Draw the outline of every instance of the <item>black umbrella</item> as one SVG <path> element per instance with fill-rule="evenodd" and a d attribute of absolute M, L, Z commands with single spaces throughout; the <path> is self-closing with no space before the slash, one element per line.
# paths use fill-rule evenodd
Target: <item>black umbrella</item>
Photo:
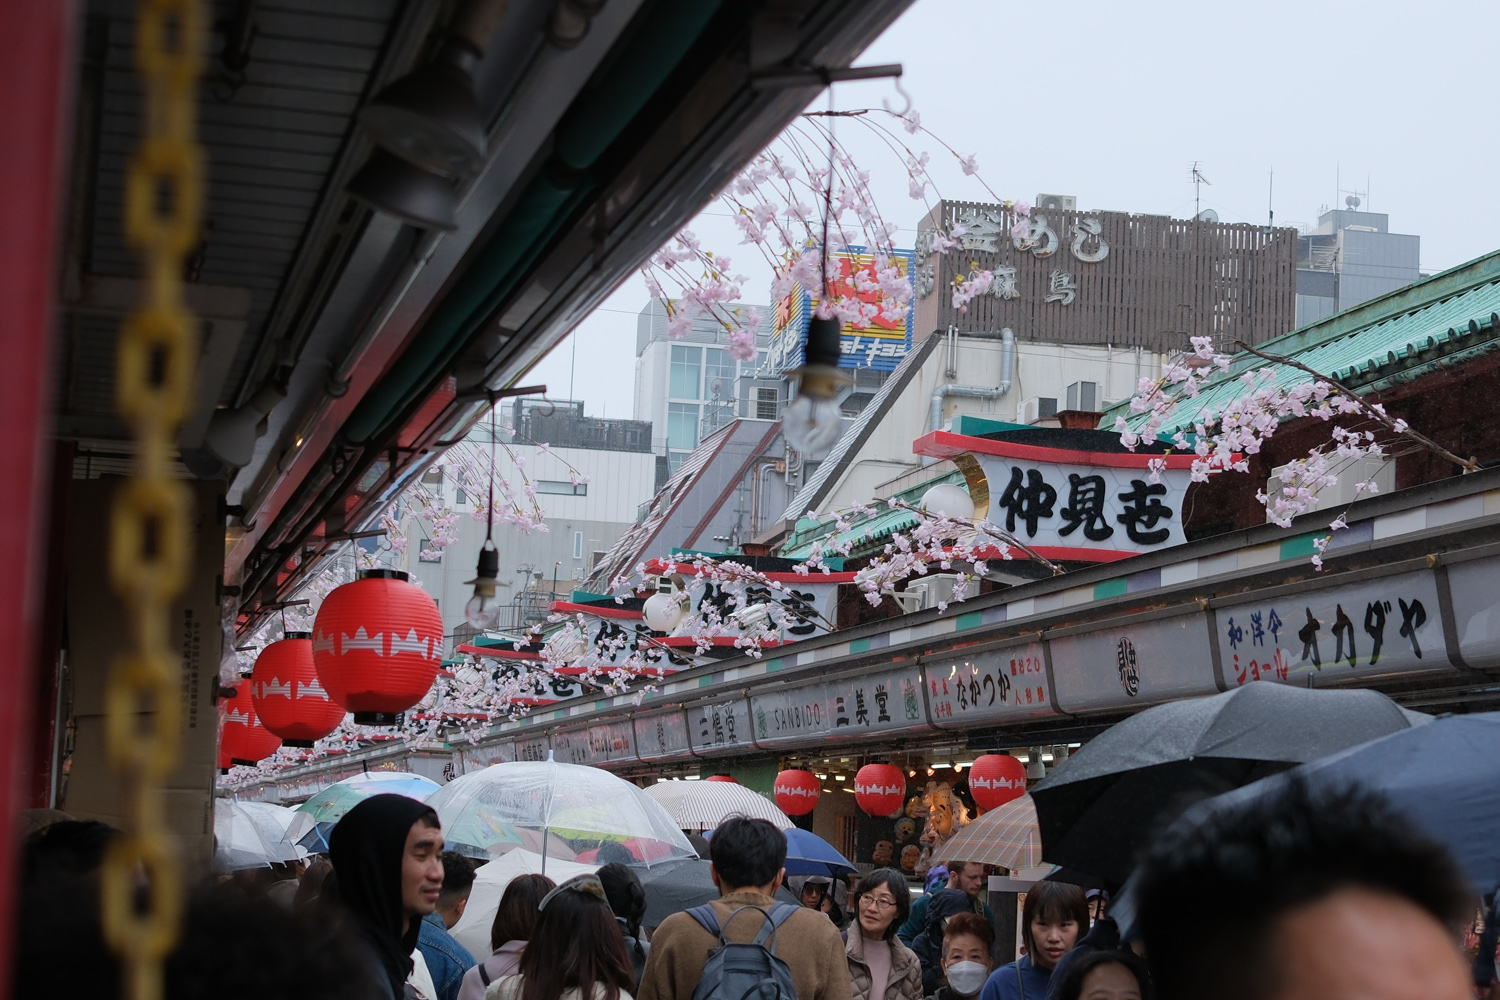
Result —
<path fill-rule="evenodd" d="M 1255 683 L 1227 693 L 1155 706 L 1115 725 L 1079 750 L 1033 789 L 1045 861 L 1095 874 L 1117 885 L 1126 880 L 1148 838 L 1193 803 L 1358 744 L 1430 721 L 1429 717 L 1403 709 L 1382 694 L 1366 690 L 1313 690 L 1271 683 Z"/>
<path fill-rule="evenodd" d="M 650 868 L 635 869 L 645 891 L 647 907 L 641 923 L 649 929 L 658 926 L 670 915 L 717 899 L 720 894 L 710 875 L 710 861 L 699 859 L 685 859 L 656 865 Z M 777 900 L 797 904 L 798 899 L 784 887 L 777 894 Z"/>

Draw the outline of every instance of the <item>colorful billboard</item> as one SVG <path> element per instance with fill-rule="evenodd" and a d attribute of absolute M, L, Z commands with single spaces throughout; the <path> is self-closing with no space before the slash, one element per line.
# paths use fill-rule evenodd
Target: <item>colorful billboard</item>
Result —
<path fill-rule="evenodd" d="M 914 296 L 903 317 L 894 320 L 880 314 L 865 327 L 847 323 L 842 331 L 840 367 L 894 370 L 911 348 L 915 300 Z M 774 303 L 769 361 L 773 370 L 778 374 L 801 365 L 807 328 L 819 298 L 799 283 Z M 878 287 L 862 290 L 855 287 L 855 275 L 862 271 L 874 285 L 875 256 L 860 246 L 832 254 L 838 270 L 830 277 L 834 293 L 872 304 L 880 303 L 881 293 Z M 909 281 L 914 257 L 912 251 L 896 250 L 887 255 Z"/>

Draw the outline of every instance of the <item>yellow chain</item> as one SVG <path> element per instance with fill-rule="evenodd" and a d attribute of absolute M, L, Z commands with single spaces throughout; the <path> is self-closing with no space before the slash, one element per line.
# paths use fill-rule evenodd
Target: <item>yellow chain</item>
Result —
<path fill-rule="evenodd" d="M 145 300 L 122 327 L 117 360 L 117 406 L 135 436 L 135 472 L 116 496 L 111 518 L 110 579 L 132 625 L 132 647 L 113 664 L 106 688 L 106 753 L 121 778 L 126 830 L 106 856 L 101 886 L 105 935 L 122 962 L 126 998 L 156 1000 L 162 995 L 162 962 L 176 942 L 180 911 L 180 885 L 165 822 L 161 783 L 177 760 L 180 710 L 177 695 L 180 666 L 169 645 L 171 603 L 183 588 L 191 541 L 187 529 L 191 495 L 170 473 L 177 432 L 190 403 L 197 348 L 193 317 L 185 306 L 182 284 L 184 257 L 199 241 L 202 206 L 202 154 L 196 140 L 196 87 L 203 65 L 204 15 L 200 0 L 141 0 L 135 56 L 144 96 L 143 136 L 129 167 L 125 196 L 125 237 L 143 261 Z"/>

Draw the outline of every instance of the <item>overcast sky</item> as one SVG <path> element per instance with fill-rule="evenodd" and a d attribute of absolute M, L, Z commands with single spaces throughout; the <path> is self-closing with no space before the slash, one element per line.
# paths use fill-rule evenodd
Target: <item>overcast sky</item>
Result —
<path fill-rule="evenodd" d="M 1500 247 L 1500 196 L 1492 180 L 1500 144 L 1491 105 L 1500 2 L 1268 2 L 1232 4 L 1149 0 L 1128 4 L 1070 0 L 1025 4 L 1003 0 L 918 0 L 857 62 L 903 63 L 902 83 L 926 127 L 963 154 L 978 154 L 979 175 L 1000 197 L 1030 201 L 1040 192 L 1075 195 L 1081 207 L 1191 217 L 1194 203 L 1190 169 L 1195 160 L 1211 184 L 1201 188 L 1202 202 L 1224 221 L 1265 223 L 1270 172 L 1275 171 L 1273 206 L 1277 225 L 1313 225 L 1319 210 L 1358 192 L 1367 210 L 1389 214 L 1391 231 L 1420 235 L 1422 267 L 1429 272 L 1452 267 Z M 533 371 L 558 397 L 582 398 L 592 416 L 629 417 L 632 403 L 636 314 L 646 301 L 644 285 L 633 277 Z M 926 206 L 909 198 L 904 164 L 848 128 L 885 218 L 906 228 L 901 244 L 908 247 Z M 712 206 L 692 227 L 709 247 L 723 250 L 748 277 L 745 299 L 765 303 L 769 271 L 743 246 L 721 207 Z M 932 140 L 924 141 L 940 196 L 960 200 L 991 200 Z M 833 98 L 840 109 L 903 104 L 890 81 L 838 85 Z M 826 109 L 826 94 L 811 105 Z"/>

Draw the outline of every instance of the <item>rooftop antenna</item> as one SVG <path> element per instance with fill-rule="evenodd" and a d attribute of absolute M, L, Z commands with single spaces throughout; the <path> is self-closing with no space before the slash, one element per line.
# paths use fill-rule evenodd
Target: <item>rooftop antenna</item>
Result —
<path fill-rule="evenodd" d="M 1200 195 L 1200 185 L 1205 184 L 1212 185 L 1202 173 L 1200 169 L 1200 161 L 1194 161 L 1191 168 L 1192 179 L 1195 187 L 1195 219 L 1201 214 Z"/>
<path fill-rule="evenodd" d="M 1269 170 L 1268 191 L 1268 224 L 1266 228 L 1265 235 L 1269 238 L 1274 230 L 1274 209 L 1273 204 L 1274 182 L 1274 166 Z"/>

